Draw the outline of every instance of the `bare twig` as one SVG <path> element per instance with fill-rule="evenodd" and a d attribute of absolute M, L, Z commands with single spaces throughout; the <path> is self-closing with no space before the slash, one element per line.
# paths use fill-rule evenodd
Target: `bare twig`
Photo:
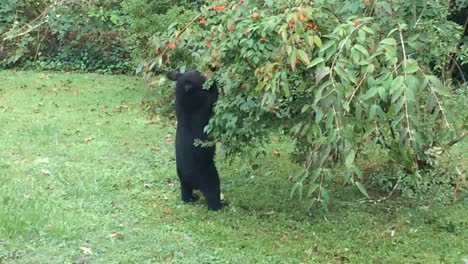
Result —
<path fill-rule="evenodd" d="M 464 133 L 459 137 L 449 142 L 446 146 L 447 147 L 449 147 L 459 142 L 464 139 L 467 135 L 466 131 L 465 133 Z"/>
<path fill-rule="evenodd" d="M 45 23 L 46 23 L 46 21 L 42 21 L 38 24 L 37 24 L 34 26 L 25 31 L 22 32 L 15 35 L 5 37 L 4 40 L 7 41 L 5 40 L 10 40 L 15 38 L 20 37 L 29 33 L 32 31 L 33 31 Z"/>
<path fill-rule="evenodd" d="M 413 137 L 410 123 L 410 119 L 408 111 L 408 107 L 407 94 L 405 90 L 403 93 L 404 98 L 405 110 L 405 116 L 407 124 L 408 132 L 410 140 L 413 140 Z M 403 55 L 403 60 L 404 66 L 406 69 L 407 65 L 407 55 L 403 37 L 402 29 L 400 24 L 398 24 L 399 28 L 399 33 L 400 39 Z M 407 73 L 404 73 L 404 77 L 406 83 L 407 80 Z"/>
<path fill-rule="evenodd" d="M 368 199 L 366 198 L 360 199 L 361 203 L 366 203 L 364 202 L 373 203 L 378 203 L 383 201 L 391 197 L 395 191 L 396 191 L 400 181 L 401 181 L 401 177 L 399 177 L 397 181 L 393 187 L 391 191 L 387 196 L 379 198 L 380 199 Z"/>
<path fill-rule="evenodd" d="M 368 75 L 368 72 L 366 72 L 360 81 L 357 86 L 348 100 L 348 104 L 351 103 L 351 102 L 355 95 L 358 90 L 366 79 Z M 346 110 L 345 113 L 347 112 Z"/>
<path fill-rule="evenodd" d="M 427 8 L 427 4 L 428 6 L 427 2 L 424 2 L 424 6 L 418 18 L 413 27 L 413 29 L 416 29 L 416 27 L 419 23 L 422 18 L 423 14 L 426 10 Z"/>
<path fill-rule="evenodd" d="M 465 74 L 458 63 L 453 57 L 454 56 L 449 56 L 453 63 L 451 68 L 448 73 L 449 76 L 452 76 L 453 74 L 454 69 L 455 71 L 455 66 L 458 69 L 463 80 L 463 82 L 467 82 L 467 80 L 464 75 L 465 75 Z"/>
<path fill-rule="evenodd" d="M 32 20 L 27 24 L 22 27 L 21 27 L 20 31 L 21 32 L 14 35 L 8 35 L 11 31 L 11 30 L 2 34 L 2 36 L 7 35 L 3 39 L 4 41 L 9 40 L 20 37 L 29 33 L 35 30 L 47 22 L 46 19 L 49 12 L 51 10 L 56 7 L 60 5 L 65 1 L 63 0 L 59 1 L 56 1 L 46 8 L 39 16 Z M 41 21 L 34 26 L 30 26 L 37 20 Z"/>
<path fill-rule="evenodd" d="M 441 104 L 440 101 L 437 96 L 434 90 L 434 89 L 433 85 L 429 82 L 429 87 L 431 88 L 431 92 L 434 97 L 441 112 L 444 119 L 445 124 L 447 128 L 450 128 L 450 125 L 446 117 L 446 115 L 444 109 Z"/>

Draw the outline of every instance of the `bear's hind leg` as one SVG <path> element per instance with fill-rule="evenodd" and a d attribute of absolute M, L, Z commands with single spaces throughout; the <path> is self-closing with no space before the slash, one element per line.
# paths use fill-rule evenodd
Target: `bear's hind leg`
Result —
<path fill-rule="evenodd" d="M 221 202 L 220 193 L 220 182 L 218 174 L 215 166 L 213 164 L 207 168 L 206 173 L 208 174 L 206 179 L 205 186 L 202 190 L 204 196 L 206 200 L 207 204 L 209 210 L 217 211 L 221 209 L 223 205 Z"/>
<path fill-rule="evenodd" d="M 193 191 L 193 187 L 189 184 L 181 182 L 181 188 L 182 200 L 187 203 L 196 201 L 199 199 L 198 195 L 194 194 Z"/>
<path fill-rule="evenodd" d="M 207 202 L 208 209 L 213 211 L 217 211 L 221 209 L 222 207 L 221 201 L 220 198 L 220 192 L 219 188 L 216 190 L 211 190 L 203 192 L 204 195 Z"/>

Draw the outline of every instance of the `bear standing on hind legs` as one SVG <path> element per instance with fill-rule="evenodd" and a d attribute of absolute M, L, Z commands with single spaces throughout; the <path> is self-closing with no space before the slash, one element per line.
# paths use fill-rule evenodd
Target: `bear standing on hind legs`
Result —
<path fill-rule="evenodd" d="M 209 147 L 195 146 L 194 144 L 197 139 L 203 141 L 209 140 L 208 135 L 204 132 L 204 128 L 207 124 L 212 114 L 212 108 L 218 97 L 218 91 L 216 85 L 212 85 L 209 90 L 203 89 L 203 84 L 207 79 L 197 71 L 191 71 L 183 73 L 173 71 L 166 75 L 171 80 L 176 81 L 175 101 L 176 109 L 176 115 L 178 120 L 176 134 L 176 163 L 177 171 L 181 184 L 182 201 L 187 202 L 192 202 L 197 200 L 198 196 L 193 193 L 194 189 L 200 190 L 205 197 L 209 210 L 220 210 L 222 206 L 220 198 L 220 182 L 217 170 L 214 163 L 215 147 Z"/>

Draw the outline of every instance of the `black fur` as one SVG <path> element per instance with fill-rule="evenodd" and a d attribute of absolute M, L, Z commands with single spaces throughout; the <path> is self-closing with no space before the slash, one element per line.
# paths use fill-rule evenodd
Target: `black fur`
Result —
<path fill-rule="evenodd" d="M 182 201 L 187 202 L 193 202 L 199 198 L 193 193 L 194 189 L 200 190 L 205 197 L 209 209 L 214 211 L 221 209 L 220 192 L 220 182 L 217 170 L 214 161 L 215 147 L 203 147 L 193 145 L 196 139 L 203 141 L 209 140 L 208 135 L 204 132 L 204 128 L 207 124 L 212 114 L 212 108 L 218 97 L 218 91 L 216 85 L 212 85 L 209 90 L 203 89 L 203 84 L 207 79 L 197 71 L 192 71 L 184 73 L 174 71 L 166 75 L 171 80 L 176 81 L 176 93 L 175 100 L 177 121 L 176 144 L 176 161 L 177 171 L 181 184 Z"/>

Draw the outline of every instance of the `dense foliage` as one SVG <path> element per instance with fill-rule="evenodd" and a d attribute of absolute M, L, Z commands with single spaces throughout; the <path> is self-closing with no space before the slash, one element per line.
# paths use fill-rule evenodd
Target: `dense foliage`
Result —
<path fill-rule="evenodd" d="M 460 136 L 452 122 L 460 118 L 446 108 L 452 96 L 449 79 L 439 79 L 435 73 L 442 77 L 451 75 L 451 59 L 461 53 L 462 27 L 446 19 L 450 11 L 461 7 L 454 2 L 451 7 L 444 1 L 348 1 L 322 0 L 310 5 L 310 1 L 271 0 L 261 1 L 242 0 L 238 1 L 210 1 L 190 23 L 175 24 L 155 38 L 154 47 L 156 58 L 144 68 L 150 73 L 156 67 L 177 66 L 183 69 L 195 67 L 207 71 L 214 68 L 214 79 L 222 90 L 222 96 L 216 107 L 216 113 L 207 130 L 222 141 L 226 153 L 232 154 L 264 142 L 271 130 L 293 136 L 296 144 L 294 159 L 305 167 L 295 178 L 296 184 L 292 193 L 314 197 L 324 205 L 328 203 L 328 185 L 336 178 L 338 162 L 342 182 L 353 184 L 367 197 L 364 183 L 370 179 L 355 160 L 370 145 L 380 149 L 387 154 L 388 160 L 383 173 L 377 177 L 379 182 L 390 190 L 402 190 L 405 195 L 412 197 L 437 189 L 440 197 L 455 193 L 464 177 L 458 167 L 440 168 L 436 161 L 445 151 L 448 144 Z M 432 186 L 443 186 L 442 191 Z"/>
<path fill-rule="evenodd" d="M 0 68 L 22 67 L 43 70 L 59 70 L 89 72 L 127 73 L 134 72 L 135 63 L 141 60 L 147 53 L 148 38 L 158 32 L 165 31 L 168 26 L 176 21 L 183 23 L 193 15 L 194 11 L 186 11 L 186 8 L 196 8 L 204 1 L 194 1 L 188 4 L 182 1 L 114 0 L 80 0 L 76 1 L 56 0 L 5 0 L 0 7 L 0 32 L 2 40 L 0 44 Z"/>

